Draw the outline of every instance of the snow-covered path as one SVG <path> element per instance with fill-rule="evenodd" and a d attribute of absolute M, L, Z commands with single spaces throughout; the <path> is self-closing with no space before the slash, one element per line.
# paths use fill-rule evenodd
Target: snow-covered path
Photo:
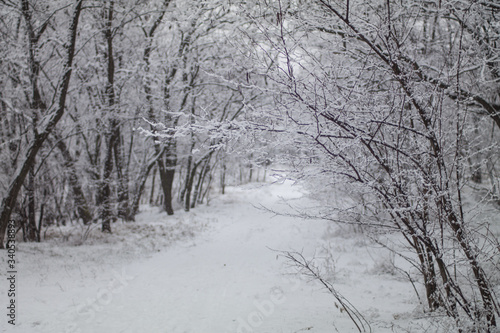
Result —
<path fill-rule="evenodd" d="M 286 219 L 278 218 L 270 219 L 270 215 L 257 211 L 251 204 L 238 201 L 234 211 L 229 216 L 227 211 L 211 212 L 216 217 L 214 229 L 209 233 L 196 240 L 196 245 L 182 245 L 154 256 L 148 261 L 126 267 L 127 278 L 131 278 L 124 290 L 113 298 L 113 302 L 95 316 L 95 321 L 84 321 L 79 324 L 83 332 L 200 332 L 250 332 L 250 328 L 260 332 L 279 332 L 278 328 L 291 318 L 277 314 L 283 298 L 279 292 L 285 288 L 287 283 L 275 283 L 281 280 L 280 264 L 276 259 L 276 254 L 266 247 L 287 248 L 303 236 L 296 230 L 287 231 Z M 262 190 L 258 192 L 269 196 L 262 199 L 267 202 L 275 201 L 278 193 Z M 238 200 L 238 193 L 228 193 L 229 200 Z"/>
<path fill-rule="evenodd" d="M 268 186 L 253 185 L 242 188 L 232 188 L 228 194 L 217 199 L 213 204 L 190 213 L 192 218 L 208 221 L 207 230 L 141 260 L 108 262 L 96 258 L 92 267 L 71 266 L 65 263 L 62 267 L 54 266 L 50 259 L 39 254 L 47 263 L 40 263 L 40 276 L 32 269 L 25 268 L 32 275 L 20 278 L 19 310 L 17 332 L 68 332 L 97 333 L 140 332 L 191 333 L 308 332 L 333 332 L 335 326 L 341 332 L 356 332 L 346 315 L 335 309 L 333 299 L 318 286 L 288 274 L 282 258 L 274 250 L 297 250 L 312 256 L 320 245 L 318 241 L 324 235 L 325 223 L 274 215 L 256 208 L 260 204 L 279 210 L 287 209 L 281 199 L 298 200 L 303 204 L 309 199 L 303 198 L 300 188 L 287 183 Z M 347 274 L 344 281 L 348 291 L 355 291 L 353 303 L 364 303 L 363 308 L 378 312 L 383 308 L 376 296 L 366 298 L 375 281 L 352 280 Z M 361 259 L 353 264 L 353 270 L 367 271 Z M 394 282 L 387 281 L 387 288 L 394 288 Z M 380 278 L 378 289 L 385 284 Z M 73 252 L 62 252 L 61 256 L 69 255 Z M 406 304 L 408 311 L 414 306 Z"/>

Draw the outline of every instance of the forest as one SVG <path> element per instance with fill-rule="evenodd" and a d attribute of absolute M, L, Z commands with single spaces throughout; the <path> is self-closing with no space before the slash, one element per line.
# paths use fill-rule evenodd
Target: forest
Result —
<path fill-rule="evenodd" d="M 55 226 L 95 228 L 110 238 L 117 223 L 133 223 L 145 205 L 159 207 L 169 216 L 194 211 L 227 192 L 227 187 L 262 182 L 276 169 L 309 189 L 307 194 L 319 204 L 313 208 L 291 205 L 277 214 L 343 226 L 361 234 L 406 260 L 417 273 L 407 277 L 423 286 L 420 293 L 427 316 L 442 315 L 451 321 L 450 332 L 497 332 L 500 322 L 500 85 L 500 3 L 491 0 L 0 0 L 0 248 L 8 249 L 7 231 L 10 221 L 16 221 L 18 243 L 44 243 L 47 230 Z M 336 294 L 332 286 L 300 253 L 286 252 L 284 257 Z M 343 304 L 358 332 L 370 331 L 357 311 Z"/>

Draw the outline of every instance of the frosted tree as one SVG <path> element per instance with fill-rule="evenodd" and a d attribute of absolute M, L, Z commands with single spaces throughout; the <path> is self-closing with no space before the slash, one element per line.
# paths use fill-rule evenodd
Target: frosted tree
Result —
<path fill-rule="evenodd" d="M 36 122 L 34 130 L 34 138 L 26 149 L 24 154 L 25 158 L 19 161 L 16 171 L 10 179 L 8 188 L 2 200 L 2 206 L 0 214 L 0 246 L 4 247 L 3 240 L 9 219 L 24 181 L 34 164 L 38 153 L 47 139 L 54 130 L 57 124 L 63 115 L 65 110 L 66 99 L 70 82 L 77 38 L 77 32 L 80 15 L 82 11 L 82 5 L 83 1 L 75 1 L 72 15 L 69 19 L 69 26 L 67 30 L 69 34 L 68 40 L 64 46 L 66 54 L 61 66 L 61 77 L 54 92 L 53 100 L 55 100 L 54 105 L 46 110 L 43 118 Z M 36 81 L 34 80 L 38 70 L 35 55 L 29 59 L 36 63 L 31 63 L 30 70 L 31 82 L 33 85 L 33 95 L 32 106 L 43 107 L 38 99 Z M 28 33 L 35 33 L 30 35 L 29 50 L 34 53 L 38 41 L 35 39 L 42 33 L 44 29 L 42 24 L 42 28 L 36 31 L 28 28 Z M 22 9 L 29 11 L 29 3 L 24 2 Z M 30 16 L 25 16 L 28 25 L 32 24 Z M 33 105 L 36 101 L 39 105 Z"/>
<path fill-rule="evenodd" d="M 250 75 L 247 71 L 233 67 L 234 63 L 233 58 L 237 56 L 236 45 L 231 43 L 235 31 L 234 27 L 242 23 L 242 18 L 224 1 L 210 1 L 200 3 L 177 3 L 164 17 L 166 29 L 155 33 L 165 41 L 155 40 L 154 53 L 150 53 L 152 49 L 147 48 L 146 66 L 147 70 L 146 89 L 147 105 L 164 112 L 149 112 L 146 117 L 152 124 L 147 133 L 155 138 L 155 151 L 161 154 L 161 146 L 166 152 L 166 161 L 158 160 L 171 174 L 163 182 L 161 173 L 162 165 L 158 166 L 163 192 L 163 199 L 169 203 L 165 208 L 171 207 L 172 193 L 172 182 L 176 166 L 181 180 L 179 199 L 186 210 L 193 208 L 204 197 L 212 182 L 221 152 L 230 138 L 237 136 L 241 128 L 238 124 L 231 127 L 230 123 L 243 115 L 262 93 L 251 87 Z M 157 74 L 162 71 L 166 74 L 162 80 Z"/>
<path fill-rule="evenodd" d="M 491 24 L 499 14 L 497 6 L 489 2 L 464 2 L 460 1 L 428 3 L 383 1 L 368 4 L 361 1 L 319 1 L 306 2 L 298 1 L 274 1 L 256 4 L 249 13 L 262 36 L 245 33 L 251 44 L 252 58 L 275 85 L 278 110 L 274 120 L 286 119 L 279 128 L 268 128 L 272 132 L 302 137 L 301 145 L 313 152 L 314 158 L 300 153 L 293 156 L 298 177 L 319 178 L 323 184 L 340 184 L 358 200 L 355 206 L 338 211 L 325 200 L 325 211 L 318 216 L 333 221 L 360 224 L 380 232 L 397 232 L 405 239 L 415 255 L 412 261 L 421 273 L 430 311 L 443 308 L 461 331 L 490 331 L 497 325 L 498 305 L 493 290 L 492 277 L 499 272 L 494 263 L 499 254 L 497 244 L 489 233 L 488 223 L 479 223 L 464 201 L 471 182 L 477 175 L 478 167 L 466 168 L 478 151 L 486 152 L 480 165 L 488 165 L 489 170 L 497 170 L 493 156 L 498 150 L 498 127 L 488 140 L 477 140 L 477 123 L 498 125 L 498 79 L 497 26 Z M 460 252 L 460 259 L 454 257 L 456 249 Z M 493 204 L 485 199 L 482 207 Z"/>

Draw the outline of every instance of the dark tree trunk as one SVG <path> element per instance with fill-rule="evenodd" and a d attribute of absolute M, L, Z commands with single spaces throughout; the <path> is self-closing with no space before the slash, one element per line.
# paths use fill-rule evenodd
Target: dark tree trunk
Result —
<path fill-rule="evenodd" d="M 122 218 L 126 221 L 131 221 L 133 218 L 129 215 L 131 214 L 129 206 L 129 191 L 128 180 L 129 182 L 127 167 L 123 165 L 124 160 L 123 151 L 123 146 L 120 133 L 120 128 L 117 128 L 117 137 L 113 147 L 115 164 L 118 182 L 118 216 Z"/>
<path fill-rule="evenodd" d="M 488 279 L 478 260 L 477 255 L 470 242 L 465 235 L 462 224 L 458 220 L 453 211 L 451 211 L 451 199 L 446 197 L 445 209 L 447 210 L 449 223 L 461 248 L 465 255 L 471 268 L 483 302 L 484 310 L 484 315 L 489 327 L 496 327 L 496 312 L 498 315 L 498 303 L 490 287 Z"/>
<path fill-rule="evenodd" d="M 36 213 L 35 190 L 35 175 L 34 164 L 30 169 L 28 177 L 27 195 L 28 199 L 28 222 L 26 228 L 26 241 L 32 242 L 36 240 L 37 229 L 36 222 Z"/>
<path fill-rule="evenodd" d="M 153 170 L 152 181 L 151 190 L 149 199 L 149 203 L 150 205 L 154 205 L 154 197 L 155 181 L 157 169 L 155 167 Z"/>
<path fill-rule="evenodd" d="M 172 187 L 174 178 L 175 170 L 171 168 L 167 168 L 167 163 L 163 158 L 159 158 L 157 162 L 160 178 L 161 185 L 163 192 L 163 208 L 167 213 L 169 215 L 173 215 L 174 213 L 172 205 Z"/>
<path fill-rule="evenodd" d="M 111 132 L 106 135 L 106 153 L 104 161 L 104 166 L 103 175 L 101 179 L 100 193 L 99 198 L 99 202 L 101 205 L 100 217 L 102 221 L 102 232 L 111 232 L 111 221 L 113 218 L 113 213 L 111 207 L 111 177 L 113 169 L 113 150 L 114 142 L 116 139 L 116 131 Z M 110 121 L 111 126 L 115 127 L 116 120 Z"/>
<path fill-rule="evenodd" d="M 188 201 L 186 197 L 187 194 L 186 194 L 191 175 L 192 170 L 192 166 L 191 168 L 193 158 L 192 153 L 194 147 L 194 143 L 193 143 L 190 150 L 190 154 L 188 157 L 186 169 L 186 173 L 184 186 L 181 192 L 179 200 L 185 204 L 186 201 Z"/>
<path fill-rule="evenodd" d="M 420 263 L 420 267 L 424 280 L 424 284 L 426 291 L 426 297 L 428 304 L 430 310 L 433 311 L 438 309 L 442 303 L 441 299 L 438 292 L 436 274 L 434 267 L 434 263 L 432 253 L 428 250 L 426 246 L 420 242 L 415 235 L 413 238 L 413 244 L 418 256 Z"/>
<path fill-rule="evenodd" d="M 34 164 L 36 156 L 47 138 L 54 129 L 64 113 L 66 98 L 72 72 L 72 66 L 74 57 L 78 24 L 82 6 L 83 0 L 76 1 L 76 3 L 71 20 L 71 24 L 69 29 L 70 35 L 69 41 L 66 45 L 66 58 L 63 69 L 63 75 L 61 83 L 58 87 L 59 96 L 57 100 L 57 108 L 51 115 L 47 117 L 47 125 L 37 134 L 27 150 L 25 159 L 15 173 L 2 202 L 2 206 L 0 216 L 0 247 L 4 248 L 3 242 L 7 226 L 21 187 L 30 169 Z"/>
<path fill-rule="evenodd" d="M 213 176 L 211 172 L 209 172 L 209 180 L 208 180 L 206 188 L 203 194 L 200 198 L 199 203 L 205 202 L 204 201 L 206 197 L 208 203 L 208 198 L 207 196 L 210 190 L 210 188 L 213 178 Z"/>
<path fill-rule="evenodd" d="M 136 190 L 136 192 L 132 201 L 131 209 L 130 214 L 130 221 L 135 221 L 135 217 L 137 214 L 139 210 L 140 202 L 142 195 L 144 192 L 146 182 L 148 177 L 149 171 L 145 171 L 145 175 L 141 175 L 138 180 L 138 187 Z M 151 170 L 152 167 L 148 169 Z"/>
<path fill-rule="evenodd" d="M 56 145 L 59 150 L 64 161 L 63 167 L 68 173 L 68 181 L 73 193 L 73 198 L 75 202 L 78 217 L 82 219 L 83 223 L 86 224 L 90 223 L 93 219 L 91 211 L 87 203 L 79 178 L 77 169 L 76 169 L 74 160 L 66 144 L 60 136 L 54 131 L 53 136 L 56 141 Z"/>
<path fill-rule="evenodd" d="M 32 123 L 33 133 L 36 138 L 39 115 L 45 112 L 47 108 L 42 98 L 38 85 L 40 69 L 40 63 L 37 58 L 39 50 L 38 42 L 46 27 L 49 21 L 45 21 L 36 32 L 32 20 L 32 10 L 27 0 L 21 0 L 21 6 L 22 14 L 24 18 L 28 35 L 28 55 L 29 73 L 31 88 L 31 101 L 29 101 L 30 108 L 32 112 Z M 28 222 L 26 226 L 25 241 L 36 241 L 37 228 L 36 223 L 36 189 L 35 160 L 30 168 L 28 176 L 27 193 L 28 203 L 27 201 L 28 217 Z"/>
<path fill-rule="evenodd" d="M 227 169 L 226 165 L 223 160 L 223 165 L 222 165 L 220 178 L 221 194 L 225 195 L 225 188 L 226 184 L 225 180 L 226 176 L 226 169 Z"/>
<path fill-rule="evenodd" d="M 160 181 L 163 193 L 163 201 L 162 206 L 168 215 L 173 215 L 174 211 L 172 205 L 172 189 L 175 172 L 176 162 L 176 143 L 174 138 L 169 138 L 166 143 L 167 150 L 163 149 L 155 139 L 154 146 L 155 152 L 157 156 L 157 164 Z M 158 16 L 149 30 L 144 32 L 148 42 L 144 50 L 143 59 L 146 65 L 145 69 L 146 77 L 144 85 L 144 89 L 148 106 L 148 116 L 150 121 L 156 121 L 152 92 L 150 74 L 150 58 L 153 47 L 153 38 L 163 18 L 171 0 L 163 0 L 163 7 Z M 175 75 L 176 71 L 175 66 L 166 77 L 165 85 L 168 85 Z M 169 97 L 168 92 L 168 87 L 165 87 L 164 99 L 164 103 L 168 104 Z M 153 184 L 150 199 L 151 203 L 153 199 L 155 173 L 153 176 Z M 151 125 L 152 132 L 155 133 L 156 129 Z"/>
<path fill-rule="evenodd" d="M 207 159 L 203 165 L 202 169 L 199 174 L 198 179 L 198 181 L 195 187 L 192 198 L 191 207 L 191 208 L 195 208 L 196 204 L 197 203 L 198 203 L 199 196 L 202 190 L 202 185 L 204 181 L 206 175 L 210 167 L 209 168 L 210 159 Z"/>
<path fill-rule="evenodd" d="M 164 151 L 163 150 L 157 155 L 142 168 L 137 181 L 137 185 L 133 201 L 132 202 L 131 213 L 131 217 L 134 218 L 137 213 L 139 209 L 140 200 L 145 188 L 146 183 L 150 172 L 157 163 L 157 160 L 163 155 Z M 153 173 L 153 181 L 151 194 L 150 199 L 150 203 L 154 201 L 153 199 L 154 191 L 153 193 L 154 187 L 154 181 L 156 170 L 156 168 Z"/>
<path fill-rule="evenodd" d="M 191 194 L 193 187 L 194 179 L 196 175 L 197 170 L 201 163 L 207 162 L 208 163 L 214 151 L 212 148 L 207 153 L 194 163 L 189 163 L 186 177 L 186 182 L 184 190 L 184 207 L 185 211 L 189 211 L 191 207 Z M 194 147 L 194 142 L 192 146 L 191 152 Z M 191 169 L 188 168 L 192 164 L 193 165 Z M 203 176 L 201 174 L 203 171 L 199 174 L 201 178 Z M 192 155 L 190 155 L 191 161 L 192 159 Z"/>
<path fill-rule="evenodd" d="M 42 203 L 40 207 L 40 213 L 36 238 L 37 236 L 37 242 L 41 242 L 41 232 L 43 220 L 44 214 L 44 210 L 45 204 Z"/>
<path fill-rule="evenodd" d="M 196 172 L 198 165 L 199 164 L 194 164 L 192 170 L 187 172 L 187 182 L 185 187 L 184 200 L 184 209 L 187 213 L 190 210 L 191 206 L 191 201 L 190 203 L 191 197 L 191 193 Z"/>
<path fill-rule="evenodd" d="M 109 122 L 109 130 L 106 135 L 106 151 L 105 155 L 103 175 L 101 179 L 100 202 L 101 206 L 102 232 L 111 232 L 111 221 L 114 217 L 111 208 L 111 177 L 114 165 L 113 164 L 115 146 L 120 134 L 119 123 L 115 116 L 116 109 L 115 90 L 114 82 L 115 72 L 115 67 L 113 47 L 113 39 L 114 37 L 112 29 L 114 9 L 114 0 L 110 0 L 104 14 L 105 18 L 105 27 L 104 31 L 106 46 L 105 58 L 107 65 L 107 80 L 105 90 L 105 94 L 107 102 L 107 111 L 111 114 L 111 118 Z"/>
<path fill-rule="evenodd" d="M 172 195 L 173 185 L 175 174 L 175 169 L 167 169 L 166 171 L 165 178 L 166 176 L 165 183 L 166 187 L 164 191 L 165 195 L 165 199 L 163 205 L 164 210 L 166 211 L 168 215 L 173 215 L 174 213 L 173 207 L 172 205 L 173 197 Z"/>
<path fill-rule="evenodd" d="M 249 175 L 248 182 L 250 183 L 252 182 L 253 174 L 253 166 L 254 168 L 253 159 L 253 152 L 251 155 L 250 153 L 249 170 Z"/>

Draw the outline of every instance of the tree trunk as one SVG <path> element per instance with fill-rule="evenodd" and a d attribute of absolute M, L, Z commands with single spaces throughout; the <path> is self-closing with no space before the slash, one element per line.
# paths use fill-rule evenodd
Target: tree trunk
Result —
<path fill-rule="evenodd" d="M 32 10 L 27 0 L 21 0 L 21 9 L 26 25 L 28 40 L 28 59 L 29 75 L 31 87 L 31 101 L 29 101 L 30 108 L 32 112 L 32 127 L 34 135 L 36 138 L 39 116 L 46 111 L 47 107 L 43 101 L 38 85 L 40 69 L 40 63 L 37 58 L 39 50 L 38 41 L 45 30 L 48 23 L 47 21 L 40 25 L 38 31 L 35 31 L 32 20 Z M 36 223 L 36 187 L 35 160 L 29 170 L 27 187 L 28 207 L 28 222 L 26 226 L 25 241 L 36 241 L 37 228 Z"/>
<path fill-rule="evenodd" d="M 249 167 L 249 175 L 248 182 L 250 183 L 252 182 L 253 174 L 253 166 L 254 168 L 253 159 L 253 152 L 250 156 Z"/>
<path fill-rule="evenodd" d="M 191 198 L 191 193 L 196 172 L 198 165 L 199 164 L 194 164 L 192 170 L 188 172 L 187 182 L 186 184 L 184 196 L 184 209 L 187 213 L 189 211 L 191 206 L 190 202 Z"/>
<path fill-rule="evenodd" d="M 452 211 L 447 211 L 448 215 L 449 223 L 461 248 L 467 259 L 474 275 L 476 285 L 477 285 L 483 302 L 484 310 L 484 315 L 489 327 L 496 327 L 496 318 L 495 313 L 498 313 L 498 304 L 489 285 L 488 279 L 478 260 L 477 255 L 473 248 L 473 246 L 464 234 L 464 231 L 456 216 Z M 451 207 L 451 203 L 448 202 L 444 205 Z"/>
<path fill-rule="evenodd" d="M 40 207 L 40 213 L 38 225 L 36 237 L 37 237 L 37 242 L 41 242 L 41 232 L 43 220 L 44 214 L 44 210 L 45 204 L 42 203 Z"/>
<path fill-rule="evenodd" d="M 196 173 L 198 167 L 204 162 L 208 162 L 215 150 L 211 149 L 197 161 L 193 165 L 191 170 L 188 169 L 186 177 L 186 183 L 184 191 L 184 207 L 185 211 L 189 211 L 191 207 L 191 194 Z M 194 147 L 194 142 L 192 146 L 191 152 Z M 193 155 L 190 155 L 191 160 Z M 200 172 L 200 177 L 203 175 Z"/>
<path fill-rule="evenodd" d="M 174 213 L 172 205 L 173 197 L 172 193 L 173 191 L 173 186 L 175 174 L 177 163 L 177 154 L 176 147 L 177 147 L 175 139 L 172 138 L 168 146 L 165 157 L 166 173 L 166 191 L 168 195 L 165 197 L 164 208 L 168 215 L 173 215 Z"/>
<path fill-rule="evenodd" d="M 9 219 L 16 202 L 19 191 L 30 169 L 34 164 L 35 158 L 48 136 L 52 132 L 64 113 L 67 94 L 72 72 L 72 66 L 74 57 L 78 24 L 82 6 L 83 0 L 78 0 L 75 5 L 69 30 L 70 36 L 68 43 L 66 45 L 66 58 L 63 69 L 63 75 L 60 86 L 58 87 L 59 97 L 57 101 L 57 108 L 47 119 L 46 125 L 34 139 L 28 148 L 25 159 L 17 170 L 2 202 L 2 207 L 0 215 L 0 248 L 4 248 L 3 242 Z"/>
<path fill-rule="evenodd" d="M 198 201 L 199 196 L 202 190 L 202 185 L 204 181 L 206 175 L 210 167 L 209 168 L 210 159 L 207 159 L 203 165 L 202 169 L 199 174 L 198 179 L 198 181 L 194 191 L 191 204 L 191 208 L 195 208 L 196 204 Z"/>
<path fill-rule="evenodd" d="M 168 163 L 164 158 L 159 158 L 157 162 L 160 178 L 161 185 L 163 192 L 163 208 L 167 213 L 169 215 L 173 215 L 174 213 L 172 205 L 172 187 L 175 173 L 175 169 L 169 168 L 165 165 Z"/>
<path fill-rule="evenodd" d="M 133 201 L 132 202 L 131 212 L 130 214 L 133 219 L 137 213 L 139 209 L 140 200 L 145 188 L 146 183 L 150 172 L 157 163 L 157 161 L 163 154 L 165 150 L 161 150 L 159 155 L 156 156 L 143 167 L 141 171 L 137 181 L 137 185 Z M 155 168 L 153 175 L 153 179 L 152 190 L 150 196 L 150 204 L 154 201 L 153 197 L 154 193 L 154 181 L 156 172 Z"/>
<path fill-rule="evenodd" d="M 221 170 L 220 182 L 221 190 L 221 194 L 225 195 L 225 190 L 226 184 L 225 180 L 226 176 L 226 165 L 224 161 L 223 160 L 223 164 Z"/>
<path fill-rule="evenodd" d="M 133 219 L 130 215 L 129 200 L 129 188 L 128 184 L 129 180 L 128 174 L 127 167 L 123 165 L 124 156 L 123 151 L 123 144 L 122 139 L 120 134 L 120 130 L 118 127 L 117 132 L 117 136 L 113 147 L 115 164 L 118 182 L 118 216 L 122 218 L 126 221 L 130 221 Z"/>
<path fill-rule="evenodd" d="M 424 280 L 424 284 L 426 291 L 426 297 L 430 311 L 433 311 L 438 309 L 442 302 L 441 298 L 439 297 L 437 285 L 436 274 L 434 268 L 434 264 L 432 254 L 427 248 L 424 243 L 423 245 L 416 236 L 413 236 L 413 245 L 415 249 L 420 262 L 420 266 Z"/>
<path fill-rule="evenodd" d="M 207 205 L 208 203 L 208 194 L 210 190 L 210 188 L 213 178 L 212 172 L 210 172 L 209 175 L 209 180 L 208 180 L 206 188 L 203 194 L 200 198 L 199 204 L 200 203 L 202 203 L 207 197 Z"/>
<path fill-rule="evenodd" d="M 167 149 L 162 149 L 160 145 L 155 138 L 154 147 L 157 157 L 157 163 L 161 186 L 163 191 L 163 201 L 162 206 L 169 216 L 174 214 L 172 203 L 172 189 L 177 158 L 176 155 L 176 143 L 174 138 L 169 138 L 166 144 Z M 143 59 L 146 65 L 145 70 L 146 78 L 144 82 L 144 89 L 148 106 L 148 114 L 149 120 L 155 122 L 156 118 L 154 107 L 151 84 L 151 80 L 149 76 L 150 72 L 150 58 L 153 47 L 153 38 L 163 18 L 171 0 L 164 0 L 162 9 L 153 24 L 148 31 L 144 31 L 145 35 L 148 41 L 143 54 Z M 165 84 L 168 85 L 175 75 L 176 70 L 174 65 L 174 69 L 167 75 Z M 168 104 L 169 95 L 168 94 L 168 87 L 165 87 L 164 99 L 164 103 Z M 151 203 L 153 199 L 154 187 L 154 173 L 153 178 L 153 184 L 150 199 Z M 151 130 L 154 134 L 157 130 L 151 125 Z"/>
<path fill-rule="evenodd" d="M 103 176 L 101 180 L 100 201 L 102 206 L 101 210 L 102 228 L 102 232 L 111 232 L 111 220 L 113 219 L 111 207 L 111 177 L 113 169 L 113 154 L 116 145 L 116 141 L 120 139 L 119 123 L 114 114 L 116 105 L 114 81 L 115 71 L 115 66 L 113 48 L 113 40 L 114 38 L 112 24 L 113 24 L 114 4 L 114 0 L 110 0 L 108 7 L 105 11 L 104 15 L 106 20 L 104 33 L 105 37 L 106 47 L 105 57 L 107 65 L 107 80 L 105 90 L 105 94 L 107 105 L 107 110 L 111 115 L 109 123 L 109 129 L 106 135 L 106 153 L 104 161 L 104 165 Z"/>
<path fill-rule="evenodd" d="M 91 211 L 88 205 L 79 179 L 78 172 L 76 169 L 74 160 L 66 144 L 56 131 L 53 135 L 56 141 L 56 145 L 59 150 L 64 161 L 63 165 L 64 169 L 68 172 L 68 181 L 73 193 L 73 197 L 76 206 L 78 217 L 82 219 L 83 223 L 86 224 L 90 223 L 93 219 Z"/>
<path fill-rule="evenodd" d="M 103 175 L 101 181 L 99 200 L 99 202 L 101 205 L 100 217 L 102 221 L 102 231 L 111 233 L 111 221 L 112 217 L 111 204 L 111 190 L 110 186 L 111 176 L 113 168 L 113 151 L 114 141 L 113 143 L 115 137 L 112 133 L 108 133 L 106 139 L 106 153 L 104 161 L 104 166 Z"/>
<path fill-rule="evenodd" d="M 151 190 L 149 199 L 149 203 L 150 205 L 154 205 L 154 195 L 155 183 L 155 179 L 157 170 L 155 167 L 153 170 L 152 181 Z"/>
<path fill-rule="evenodd" d="M 193 160 L 192 152 L 194 148 L 194 143 L 192 143 L 191 146 L 190 153 L 188 157 L 186 169 L 186 173 L 184 186 L 181 192 L 179 200 L 185 204 L 186 200 L 187 202 L 186 194 L 191 175 L 192 168 L 191 166 L 193 162 L 192 160 Z"/>
<path fill-rule="evenodd" d="M 36 214 L 35 191 L 35 175 L 34 164 L 30 169 L 28 177 L 27 195 L 28 197 L 28 222 L 26 228 L 26 241 L 32 242 L 36 240 L 37 229 L 36 222 Z"/>

